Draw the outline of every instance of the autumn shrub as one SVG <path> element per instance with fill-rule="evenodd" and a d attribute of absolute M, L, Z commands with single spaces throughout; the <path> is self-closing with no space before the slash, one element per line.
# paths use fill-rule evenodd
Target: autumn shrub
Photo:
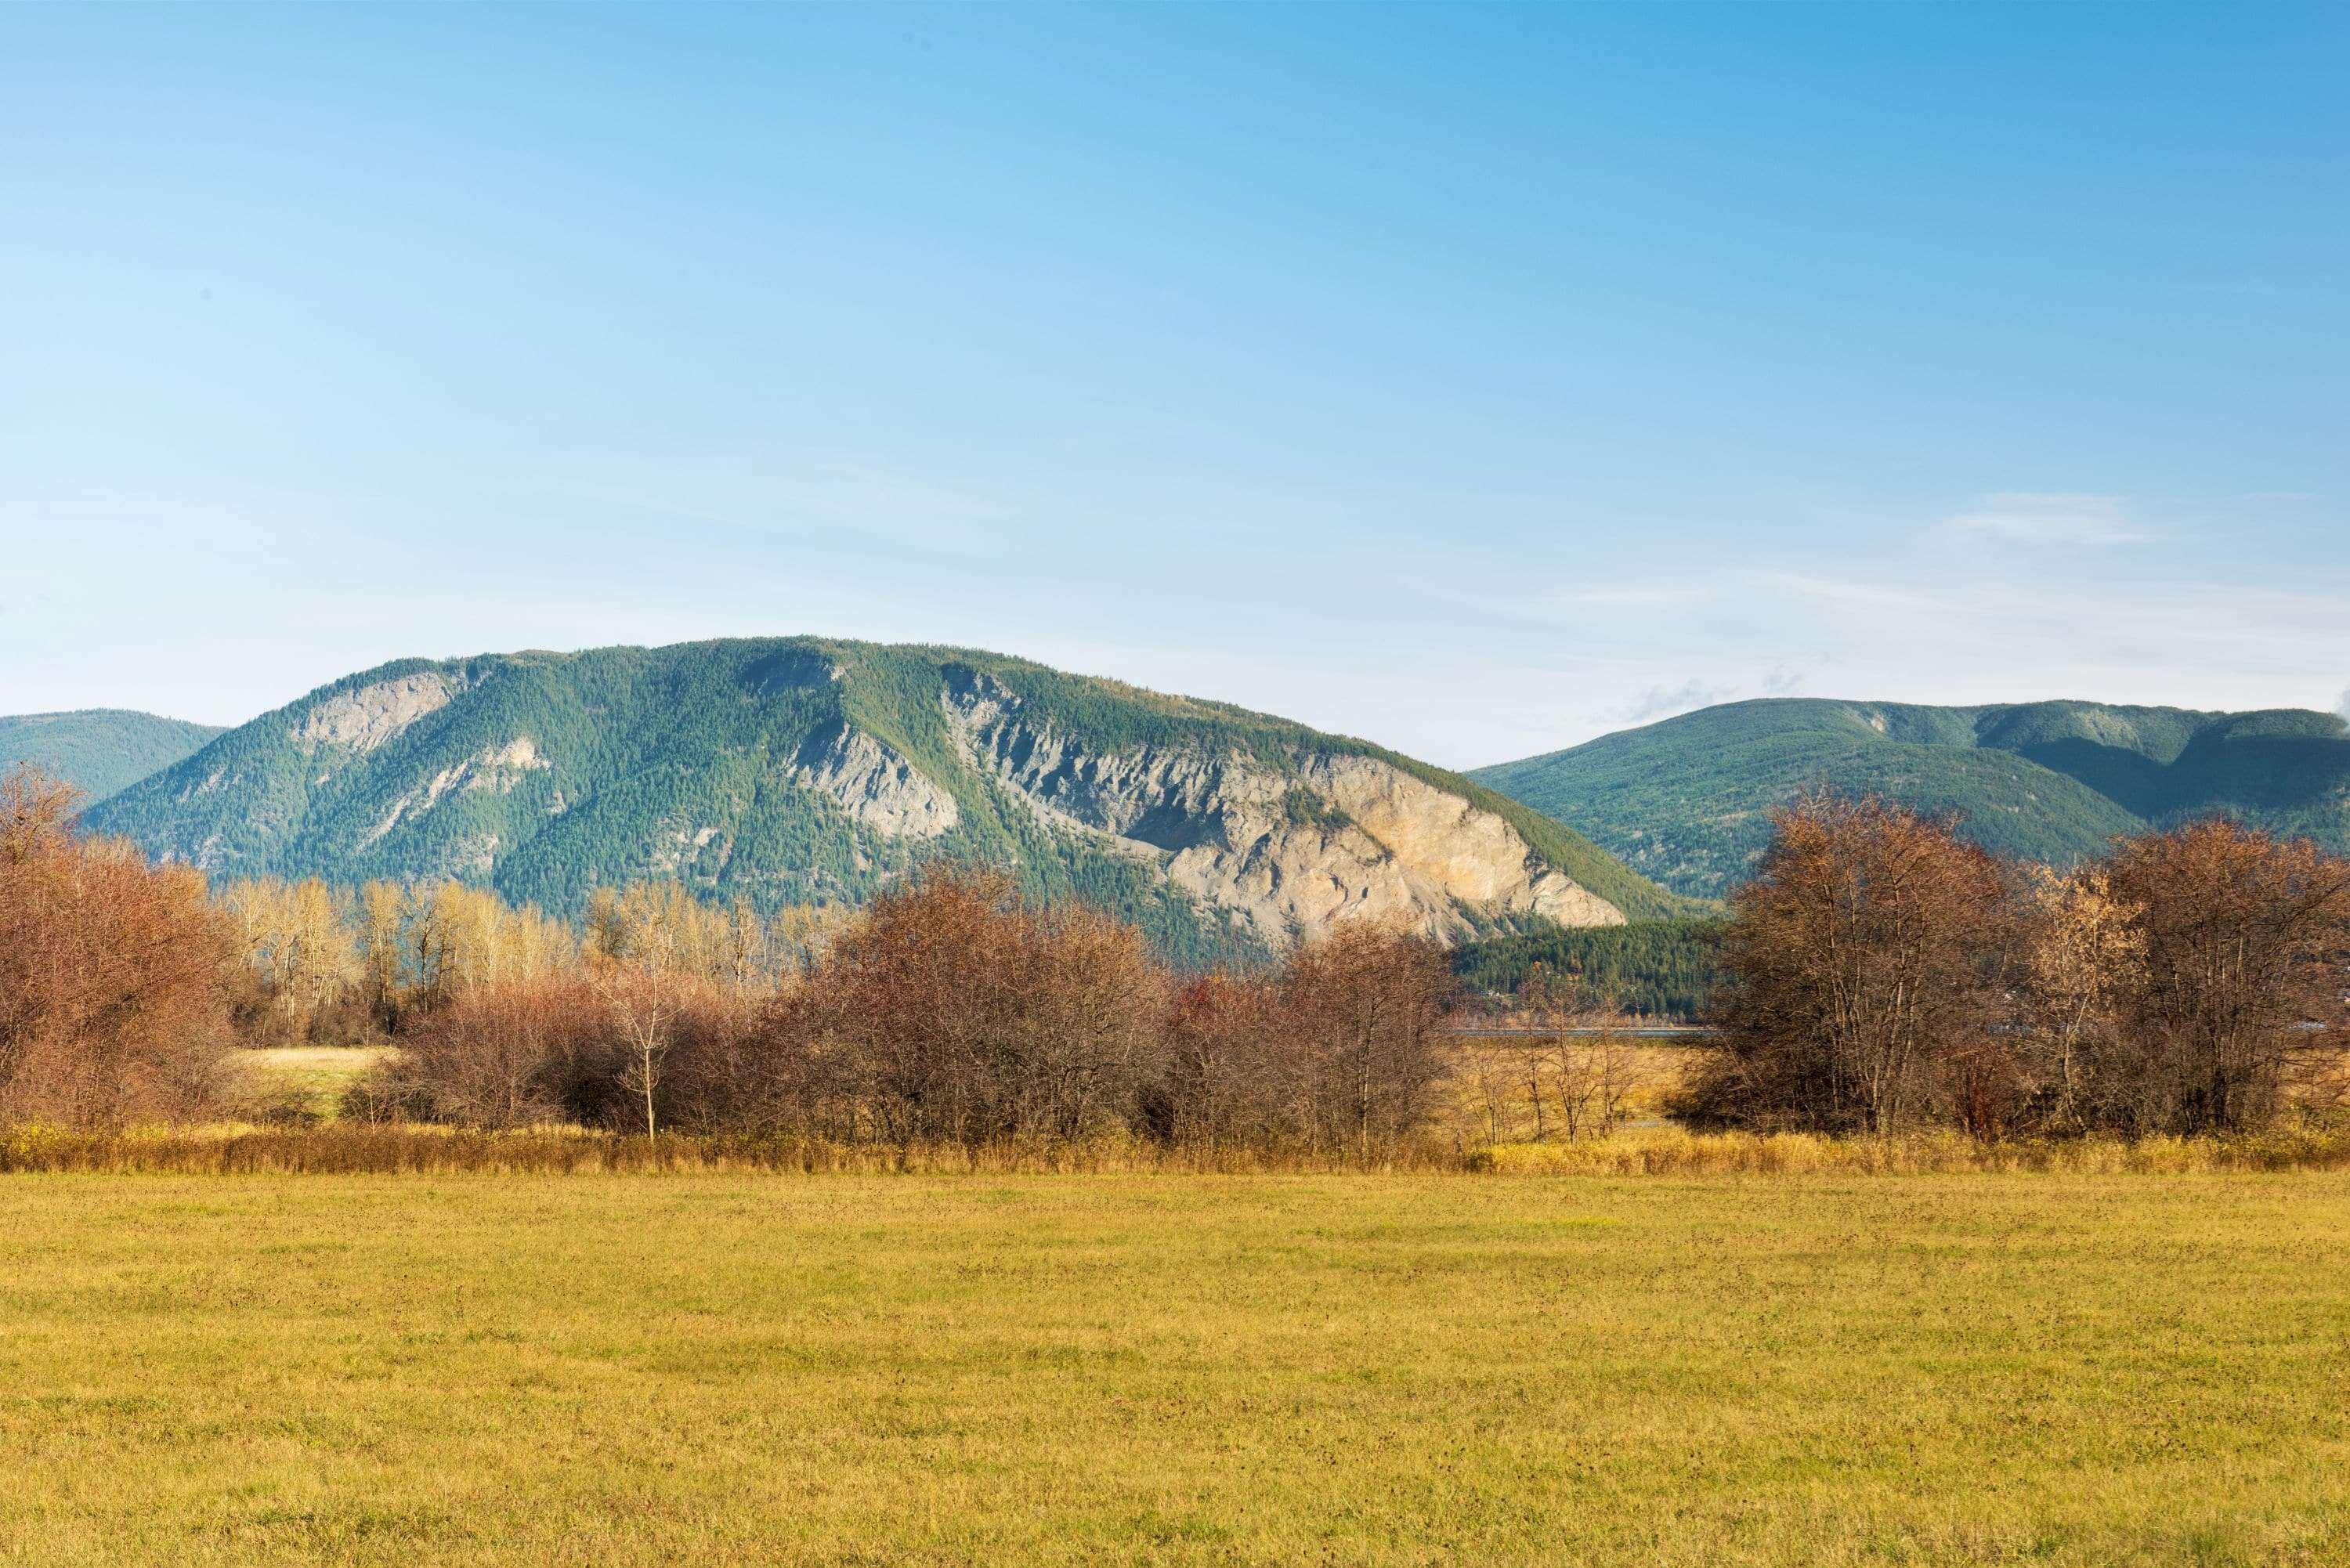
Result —
<path fill-rule="evenodd" d="M 1774 814 L 1774 836 L 1752 878 L 1734 894 L 1723 940 L 1719 1043 L 1681 1107 L 1696 1123 L 1877 1136 L 1952 1122 L 1981 1134 L 1999 1130 L 2021 1093 L 2008 1049 L 1996 1033 L 2005 888 L 2000 867 L 1985 852 L 1959 839 L 1950 824 L 1877 798 L 1808 797 Z"/>
<path fill-rule="evenodd" d="M 746 1120 L 736 1098 L 754 1077 L 738 1064 L 749 1009 L 740 996 L 691 976 L 609 966 L 577 966 L 547 974 L 472 986 L 413 1023 L 396 1057 L 346 1093 L 346 1107 L 362 1120 L 420 1119 L 484 1130 L 560 1124 L 628 1131 L 723 1127 Z"/>
<path fill-rule="evenodd" d="M 1308 1139 L 1319 1147 L 1351 1147 L 1367 1159 L 1376 1148 L 1393 1146 L 1423 1125 L 1434 1107 L 1436 1086 L 1446 1070 L 1442 1014 L 1456 985 L 1442 952 L 1434 943 L 1373 922 L 1350 920 L 1292 954 L 1281 980 L 1282 1023 L 1295 1061 Z"/>
<path fill-rule="evenodd" d="M 1693 1125 L 1877 1135 L 1952 1126 L 1980 1137 L 2239 1135 L 2272 1127 L 2289 1105 L 2317 1117 L 2346 1098 L 2345 990 L 2350 988 L 2350 861 L 2220 819 L 2120 840 L 2106 858 L 2069 873 L 2000 867 L 1939 822 L 1879 801 L 1815 797 L 1782 812 L 1756 877 L 1735 895 L 1722 950 L 1728 972 L 1720 1038 L 1679 1106 Z"/>
<path fill-rule="evenodd" d="M 1171 991 L 1153 1077 L 1140 1087 L 1135 1120 L 1143 1134 L 1170 1146 L 1205 1149 L 1247 1146 L 1275 1147 L 1305 1141 L 1300 1061 L 1292 1049 L 1282 991 L 1275 975 L 1216 972 L 1191 978 Z"/>
<path fill-rule="evenodd" d="M 1181 1147 L 1346 1148 L 1359 1159 L 1424 1126 L 1441 1064 L 1440 1013 L 1452 980 L 1433 946 L 1367 924 L 1346 925 L 1264 975 L 1215 975 L 1175 983 L 1134 929 L 1082 905 L 1027 906 L 1000 877 L 967 869 L 936 868 L 881 898 L 841 932 L 801 982 L 762 1007 L 733 1081 L 732 1104 L 753 1108 L 752 1125 L 841 1139 L 990 1146 L 1037 1137 L 1076 1142 L 1124 1134 Z"/>
<path fill-rule="evenodd" d="M 766 1005 L 755 1028 L 753 1100 L 778 1110 L 795 1106 L 803 1124 L 841 1136 L 975 1145 L 1042 1133 L 1071 1139 L 1127 1125 L 1157 1047 L 1166 977 L 1137 929 L 1080 905 L 1035 909 L 1018 900 L 1005 878 L 985 872 L 941 867 L 879 898 L 834 941 L 805 981 Z"/>
<path fill-rule="evenodd" d="M 186 867 L 152 867 L 125 844 L 75 837 L 71 790 L 21 768 L 0 783 L 0 1123 L 36 1121 L 103 1127 L 135 1120 L 183 1118 L 201 1110 L 223 1085 L 231 955 L 228 933 L 206 898 L 203 877 Z"/>
<path fill-rule="evenodd" d="M 2336 1063 L 2350 980 L 2350 861 L 2324 854 L 2306 840 L 2282 840 L 2222 818 L 2123 841 L 2102 869 L 2116 898 L 2132 909 L 2139 951 L 2117 999 L 2122 1025 L 2095 1086 L 2105 1123 L 2126 1131 L 2241 1133 L 2273 1121 L 2297 1068 L 2321 1072 L 2329 1057 Z"/>

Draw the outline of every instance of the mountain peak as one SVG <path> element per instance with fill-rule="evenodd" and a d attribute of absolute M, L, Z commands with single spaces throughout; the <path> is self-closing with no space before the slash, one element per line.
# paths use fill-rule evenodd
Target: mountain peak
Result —
<path fill-rule="evenodd" d="M 1266 714 L 1078 675 L 978 649 L 783 638 L 396 662 L 342 679 L 231 732 L 92 814 L 92 825 L 223 876 L 460 877 L 568 912 L 596 886 L 671 873 L 707 896 L 764 904 L 859 901 L 921 859 L 941 855 L 1007 864 L 1035 894 L 1084 896 L 1139 920 L 1175 956 L 1202 962 L 1276 951 L 1341 919 L 1382 916 L 1445 940 L 1547 922 L 1590 925 L 1675 911 L 1679 902 L 1559 825 L 1442 770 Z"/>
<path fill-rule="evenodd" d="M 1797 698 L 1752 700 L 1700 710 L 1555 753 L 1478 770 L 1468 775 L 1544 812 L 1572 820 L 1634 867 L 1684 895 L 1720 896 L 1743 873 L 1768 838 L 1768 810 L 1814 784 L 1883 794 L 1919 809 L 1964 815 L 1963 834 L 2002 854 L 2068 865 L 2100 852 L 2115 836 L 2217 812 L 2350 850 L 2350 726 L 2338 715 L 2300 710 L 2220 712 L 2064 701 L 1959 708 Z"/>
<path fill-rule="evenodd" d="M 101 800 L 157 770 L 178 762 L 222 732 L 220 728 L 129 710 L 91 709 L 0 717 L 0 772 L 26 763 L 69 784 L 92 800 Z"/>

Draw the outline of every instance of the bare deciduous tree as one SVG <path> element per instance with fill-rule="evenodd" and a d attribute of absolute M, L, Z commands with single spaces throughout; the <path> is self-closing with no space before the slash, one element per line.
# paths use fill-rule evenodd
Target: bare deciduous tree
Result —
<path fill-rule="evenodd" d="M 2226 1132 L 2261 1126 L 2274 1116 L 2295 1055 L 2324 1048 L 2327 1023 L 2342 1018 L 2345 950 L 2350 949 L 2350 860 L 2325 855 L 2305 840 L 2285 841 L 2220 818 L 2124 841 L 2103 870 L 2116 897 L 2131 906 L 2143 955 L 2121 997 L 2125 1052 L 2108 1064 L 2103 1093 L 2111 1118 L 2132 1131 Z"/>
<path fill-rule="evenodd" d="M 641 1106 L 644 1130 L 649 1147 L 658 1147 L 657 1092 L 661 1085 L 664 1066 L 674 1044 L 678 1002 L 661 973 L 634 973 L 608 965 L 597 972 L 596 987 L 617 1038 L 622 1061 L 619 1086 Z"/>
<path fill-rule="evenodd" d="M 193 1113 L 216 1091 L 226 1038 L 228 980 L 236 958 L 227 926 L 207 902 L 202 876 L 187 867 L 151 867 L 125 844 L 77 839 L 71 830 L 75 799 L 71 789 L 26 768 L 0 780 L 0 1120 L 42 1119 L 80 1126 L 109 1126 L 136 1117 L 172 1118 Z"/>
<path fill-rule="evenodd" d="M 2036 1123 L 2046 1131 L 2074 1134 L 2109 1118 L 2093 1099 L 2111 1096 L 2123 1043 L 2123 1003 L 2144 981 L 2146 940 L 2138 908 L 2116 898 L 2109 875 L 2094 867 L 2068 875 L 2032 867 L 2021 894 L 2015 978 L 2022 1012 L 2018 1042 L 2039 1103 Z"/>
<path fill-rule="evenodd" d="M 1316 1142 L 1353 1148 L 1364 1158 L 1425 1122 L 1443 1066 L 1439 1046 L 1443 1009 L 1455 986 L 1440 949 L 1422 940 L 1369 921 L 1348 921 L 1292 956 L 1283 984 L 1285 1023 L 1300 1057 Z"/>
<path fill-rule="evenodd" d="M 1982 851 L 1956 838 L 1950 826 L 1878 799 L 1813 795 L 1774 814 L 1775 836 L 1752 879 L 1735 893 L 1722 958 L 1730 981 L 1721 1011 L 1722 1039 L 1690 1096 L 1692 1112 L 1707 1119 L 1880 1135 L 1948 1117 L 1983 1132 L 1997 1130 L 2015 1085 L 1992 1030 L 2003 899 L 2000 867 Z"/>
<path fill-rule="evenodd" d="M 1512 1013 L 1527 1034 L 1517 1049 L 1537 1142 L 1545 1140 L 1554 1120 L 1568 1140 L 1612 1132 L 1623 1121 L 1630 1096 L 1645 1081 L 1641 1054 L 1627 1032 L 1633 1024 L 1607 994 L 1588 985 L 1579 974 L 1560 974 L 1537 962 L 1519 989 Z"/>

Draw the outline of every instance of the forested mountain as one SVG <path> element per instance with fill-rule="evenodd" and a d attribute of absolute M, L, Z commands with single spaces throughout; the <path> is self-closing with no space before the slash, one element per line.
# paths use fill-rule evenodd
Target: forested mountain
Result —
<path fill-rule="evenodd" d="M 99 800 L 189 755 L 223 732 L 220 728 L 131 711 L 99 709 L 0 717 L 0 774 L 25 763 L 70 784 L 92 800 Z"/>
<path fill-rule="evenodd" d="M 1721 705 L 1601 738 L 1565 751 L 1477 770 L 1468 776 L 1579 828 L 1638 870 L 1684 895 L 1719 896 L 1745 871 L 1768 837 L 1767 809 L 1817 784 L 1847 793 L 1877 793 L 1920 809 L 1964 813 L 1967 836 L 2001 854 L 2068 865 L 2099 851 L 2114 836 L 2217 813 L 2350 851 L 2350 728 L 2340 716 L 2298 709 L 2229 713 L 2064 701 L 1964 708 L 1776 698 Z"/>
<path fill-rule="evenodd" d="M 1274 951 L 1352 911 L 1389 914 L 1444 938 L 1673 915 L 1684 905 L 1556 823 L 1462 779 L 1367 743 L 1223 704 L 1170 696 L 972 650 L 786 639 L 402 661 L 347 678 L 238 729 L 88 814 L 90 826 L 222 875 L 318 875 L 332 878 L 456 877 L 568 913 L 598 885 L 673 873 L 711 896 L 775 905 L 862 900 L 895 873 L 934 855 L 982 858 L 1013 867 L 1034 893 L 1078 893 L 1140 922 L 1172 957 L 1194 962 Z"/>

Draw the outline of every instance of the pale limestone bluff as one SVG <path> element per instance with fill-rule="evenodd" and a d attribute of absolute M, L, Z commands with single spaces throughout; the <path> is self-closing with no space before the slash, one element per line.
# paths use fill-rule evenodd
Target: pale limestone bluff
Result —
<path fill-rule="evenodd" d="M 418 721 L 447 705 L 452 695 L 446 680 L 437 672 L 424 671 L 366 686 L 322 701 L 307 712 L 294 732 L 296 738 L 314 745 L 334 745 L 362 753 L 376 750 Z"/>
<path fill-rule="evenodd" d="M 216 768 L 197 784 L 182 787 L 173 798 L 176 804 L 186 804 L 192 796 L 210 794 L 218 789 L 227 777 L 226 770 Z"/>
<path fill-rule="evenodd" d="M 933 838 L 952 829 L 961 819 L 955 799 L 894 750 L 864 732 L 844 724 L 814 734 L 800 750 L 789 775 L 796 784 L 833 799 L 860 826 L 889 837 Z"/>
<path fill-rule="evenodd" d="M 539 753 L 533 740 L 519 736 L 501 746 L 488 748 L 437 773 L 420 788 L 403 793 L 384 817 L 359 839 L 358 848 L 366 849 L 403 822 L 419 820 L 454 790 L 480 790 L 509 794 L 526 774 L 551 768 L 553 763 Z"/>
<path fill-rule="evenodd" d="M 458 875 L 471 874 L 485 877 L 494 870 L 500 843 L 499 836 L 493 832 L 467 837 L 456 846 L 450 862 L 450 870 Z"/>
<path fill-rule="evenodd" d="M 689 825 L 674 827 L 665 822 L 648 856 L 648 869 L 655 876 L 687 876 L 696 874 L 699 858 L 714 841 L 718 844 L 715 867 L 699 867 L 702 875 L 723 868 L 733 852 L 733 844 L 719 826 Z"/>
<path fill-rule="evenodd" d="M 1170 883 L 1207 907 L 1234 913 L 1276 951 L 1351 918 L 1392 920 L 1438 940 L 1459 940 L 1496 921 L 1538 916 L 1567 927 L 1623 924 L 1623 912 L 1543 861 L 1506 820 L 1372 756 L 1307 753 L 1283 770 L 1249 756 L 1141 747 L 1104 753 L 1081 752 L 1046 726 L 1027 723 L 1014 694 L 988 677 L 943 696 L 951 725 L 972 763 L 1010 787 L 1047 822 L 1097 836 L 1159 864 Z"/>

